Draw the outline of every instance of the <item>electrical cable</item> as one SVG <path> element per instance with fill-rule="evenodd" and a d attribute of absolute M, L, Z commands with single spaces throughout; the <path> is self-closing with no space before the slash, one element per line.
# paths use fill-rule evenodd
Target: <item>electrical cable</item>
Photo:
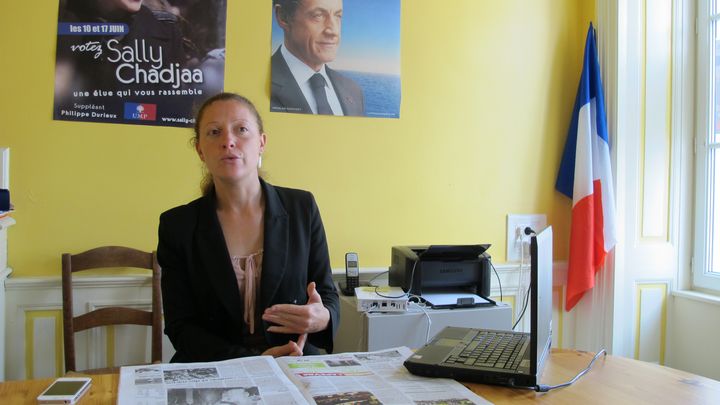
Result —
<path fill-rule="evenodd" d="M 384 295 L 379 292 L 378 293 L 379 286 L 375 286 L 375 290 L 374 292 L 379 296 L 385 298 L 397 298 L 410 297 L 410 292 L 412 289 L 415 270 L 417 264 L 419 260 L 415 260 L 411 273 L 410 282 L 410 286 L 408 290 L 408 291 L 401 295 L 395 296 L 390 296 Z"/>
<path fill-rule="evenodd" d="M 493 264 L 491 260 L 488 260 L 495 274 L 496 278 L 498 282 L 500 293 L 500 300 L 502 303 L 503 299 L 503 295 L 502 286 L 498 273 L 498 272 Z"/>
<path fill-rule="evenodd" d="M 375 294 L 379 296 L 384 298 L 388 298 L 392 299 L 408 297 L 410 296 L 409 293 L 405 292 L 403 294 L 394 296 L 389 295 L 385 295 L 379 292 L 379 289 L 384 287 L 376 286 L 375 287 Z"/>
<path fill-rule="evenodd" d="M 521 312 L 512 328 L 513 331 L 521 321 L 526 311 L 527 307 L 529 303 L 529 295 L 531 290 L 530 286 L 527 286 L 527 289 L 523 295 L 522 308 Z M 521 256 L 519 276 L 518 284 L 521 292 L 522 290 L 522 282 L 524 278 L 523 276 L 524 254 L 524 245 L 521 241 Z"/>
<path fill-rule="evenodd" d="M 574 377 L 570 380 L 564 383 L 555 385 L 546 385 L 542 384 L 536 385 L 533 389 L 538 392 L 547 392 L 553 389 L 564 387 L 568 386 L 572 384 L 589 371 L 596 360 L 602 355 L 607 356 L 607 351 L 603 348 L 596 353 L 586 368 L 581 371 Z"/>
<path fill-rule="evenodd" d="M 372 285 L 371 284 L 375 279 L 384 274 L 389 273 L 389 271 L 385 271 L 381 272 L 372 277 L 369 281 L 368 279 L 368 285 Z"/>
<path fill-rule="evenodd" d="M 429 343 L 430 335 L 430 329 L 432 324 L 432 320 L 428 313 L 425 309 L 426 305 L 418 302 L 410 301 L 409 302 L 412 308 L 413 304 L 415 306 L 422 311 L 427 319 L 427 323 L 425 339 L 425 344 Z M 415 295 L 411 295 L 409 299 L 412 300 L 412 299 L 425 300 L 422 297 Z"/>
<path fill-rule="evenodd" d="M 528 297 L 530 293 L 530 289 L 528 289 L 523 300 L 523 307 L 521 312 L 517 320 L 513 326 L 511 330 L 515 330 L 515 329 L 522 319 L 525 313 L 529 303 L 529 301 Z"/>

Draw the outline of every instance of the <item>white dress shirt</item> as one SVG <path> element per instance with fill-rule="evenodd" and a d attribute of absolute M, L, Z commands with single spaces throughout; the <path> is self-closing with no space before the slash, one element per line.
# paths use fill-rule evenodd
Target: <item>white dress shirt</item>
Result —
<path fill-rule="evenodd" d="M 330 107 L 334 115 L 344 116 L 340 102 L 331 81 L 326 72 L 324 63 L 319 72 L 316 72 L 295 56 L 285 48 L 284 43 L 281 47 L 281 53 L 285 60 L 295 80 L 298 84 L 313 113 L 317 115 L 317 104 L 311 88 L 309 80 L 314 74 L 319 73 L 325 78 L 326 83 L 325 90 Z"/>

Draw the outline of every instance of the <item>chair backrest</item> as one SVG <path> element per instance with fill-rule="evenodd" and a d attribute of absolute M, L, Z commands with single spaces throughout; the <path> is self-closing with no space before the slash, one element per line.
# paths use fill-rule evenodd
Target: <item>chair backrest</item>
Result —
<path fill-rule="evenodd" d="M 66 371 L 76 371 L 75 354 L 75 333 L 84 330 L 101 326 L 130 324 L 151 326 L 151 357 L 153 363 L 162 362 L 162 335 L 161 312 L 160 268 L 157 261 L 156 252 L 146 252 L 127 247 L 111 246 L 103 246 L 77 254 L 62 253 L 62 274 L 63 320 L 65 367 Z M 152 312 L 145 311 L 133 308 L 117 307 L 105 307 L 77 316 L 73 316 L 73 302 L 72 273 L 92 269 L 110 268 L 125 267 L 148 269 L 152 270 Z"/>

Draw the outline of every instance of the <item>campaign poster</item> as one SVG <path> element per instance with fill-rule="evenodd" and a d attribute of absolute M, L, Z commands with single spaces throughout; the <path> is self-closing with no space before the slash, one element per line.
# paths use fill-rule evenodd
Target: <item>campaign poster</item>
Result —
<path fill-rule="evenodd" d="M 399 118 L 401 98 L 400 49 L 400 0 L 273 0 L 271 49 L 271 92 L 270 112 L 387 118 Z"/>
<path fill-rule="evenodd" d="M 183 127 L 194 126 L 193 110 L 207 98 L 222 90 L 224 85 L 226 0 L 59 0 L 53 117 L 57 120 Z"/>

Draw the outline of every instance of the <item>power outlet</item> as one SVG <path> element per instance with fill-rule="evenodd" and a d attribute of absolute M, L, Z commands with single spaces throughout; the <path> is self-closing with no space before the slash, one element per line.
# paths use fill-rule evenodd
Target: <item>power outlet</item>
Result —
<path fill-rule="evenodd" d="M 524 233 L 524 228 L 529 227 L 538 233 L 545 228 L 547 224 L 546 214 L 508 214 L 507 219 L 507 262 L 520 262 L 522 257 L 522 262 L 529 262 L 530 254 L 530 236 Z M 520 256 L 524 254 L 524 257 Z"/>

